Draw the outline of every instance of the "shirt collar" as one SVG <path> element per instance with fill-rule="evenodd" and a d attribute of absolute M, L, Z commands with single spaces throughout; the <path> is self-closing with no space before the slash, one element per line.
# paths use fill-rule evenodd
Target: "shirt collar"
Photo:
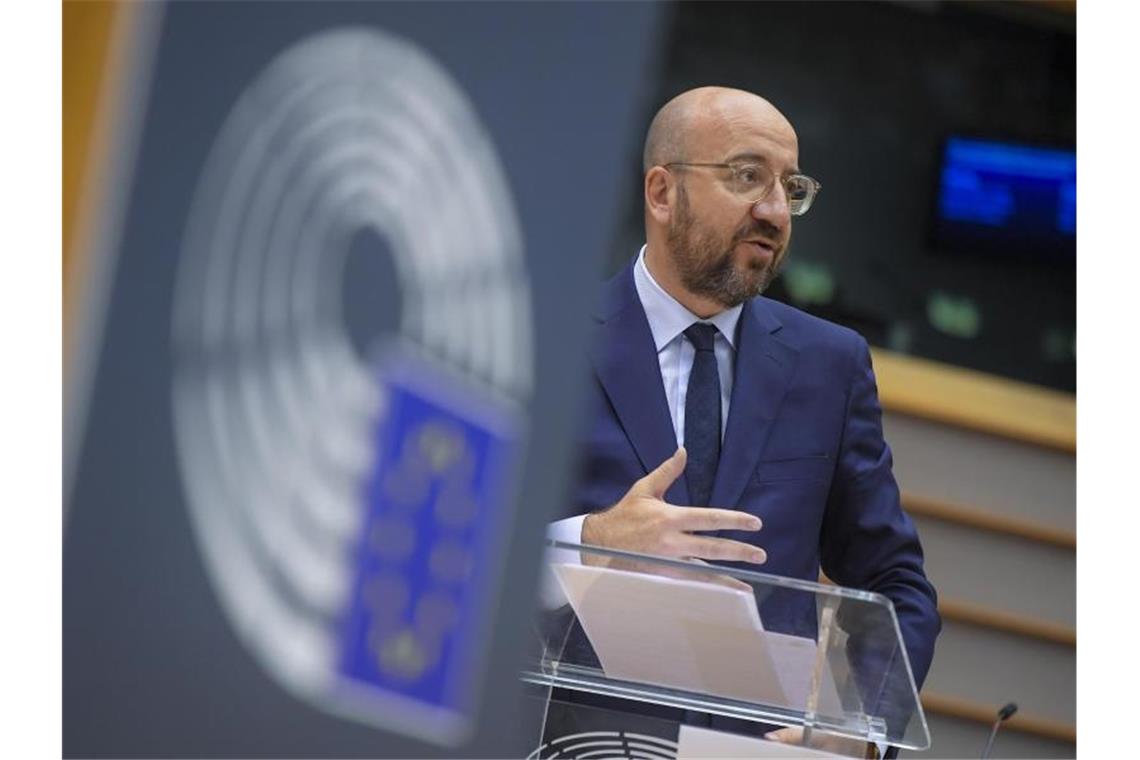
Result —
<path fill-rule="evenodd" d="M 640 250 L 634 270 L 635 287 L 647 317 L 658 353 L 694 323 L 704 321 L 713 324 L 735 350 L 736 327 L 742 311 L 742 304 L 721 312 L 703 321 L 691 312 L 663 289 L 651 275 L 645 262 L 645 245 Z"/>

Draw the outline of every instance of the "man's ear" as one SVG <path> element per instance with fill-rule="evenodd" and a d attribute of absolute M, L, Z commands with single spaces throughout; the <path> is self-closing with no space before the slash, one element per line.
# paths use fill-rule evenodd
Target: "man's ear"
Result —
<path fill-rule="evenodd" d="M 676 183 L 672 174 L 662 166 L 654 166 L 646 174 L 644 180 L 644 186 L 645 206 L 648 214 L 659 224 L 667 224 L 671 221 L 672 210 L 676 197 Z"/>

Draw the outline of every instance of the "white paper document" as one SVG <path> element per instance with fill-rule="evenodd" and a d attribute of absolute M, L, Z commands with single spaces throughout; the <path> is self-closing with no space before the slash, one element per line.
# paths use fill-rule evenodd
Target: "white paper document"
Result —
<path fill-rule="evenodd" d="M 554 573 L 592 645 L 607 677 L 801 710 L 805 709 L 817 648 L 815 640 L 764 631 L 752 591 L 707 581 L 683 579 L 576 564 L 553 564 Z M 831 670 L 825 667 L 818 712 L 837 715 L 841 707 Z"/>
<path fill-rule="evenodd" d="M 751 760 L 762 759 L 772 759 L 789 760 L 795 758 L 838 758 L 835 754 L 800 746 L 780 743 L 754 737 L 732 734 L 681 724 L 678 739 L 677 760 L 722 760 L 744 758 Z"/>

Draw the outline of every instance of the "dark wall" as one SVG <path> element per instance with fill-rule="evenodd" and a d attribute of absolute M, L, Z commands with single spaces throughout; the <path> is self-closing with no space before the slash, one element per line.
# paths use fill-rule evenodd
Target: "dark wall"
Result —
<path fill-rule="evenodd" d="M 796 222 L 788 265 L 768 294 L 860 330 L 873 344 L 1065 390 L 1075 390 L 1075 257 L 1059 262 L 995 259 L 973 251 L 935 251 L 928 238 L 940 143 L 952 132 L 1072 146 L 1075 142 L 1075 25 L 1072 17 L 1035 16 L 1025 4 L 972 3 L 790 2 L 782 3 L 690 3 L 675 7 L 664 53 L 660 92 L 642 118 L 645 127 L 659 104 L 686 88 L 719 83 L 755 91 L 773 101 L 798 128 L 801 167 L 825 186 L 811 213 Z M 627 221 L 615 244 L 611 262 L 615 270 L 643 241 L 639 156 L 630 155 Z M 929 313 L 936 292 L 945 304 L 967 309 L 979 319 L 973 337 L 952 336 L 934 326 Z M 835 286 L 831 301 L 813 303 L 793 297 L 796 268 L 828 274 Z"/>

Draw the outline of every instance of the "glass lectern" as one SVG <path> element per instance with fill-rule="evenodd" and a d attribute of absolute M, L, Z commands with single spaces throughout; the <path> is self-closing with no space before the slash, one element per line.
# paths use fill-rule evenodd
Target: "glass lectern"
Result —
<path fill-rule="evenodd" d="M 528 657 L 522 677 L 554 700 L 601 705 L 609 712 L 640 714 L 649 720 L 715 726 L 708 716 L 731 717 L 757 735 L 782 726 L 802 727 L 807 745 L 826 746 L 828 737 L 842 737 L 910 749 L 928 749 L 930 737 L 893 606 L 888 598 L 879 594 L 707 564 L 549 541 L 544 568 L 542 600 L 535 624 L 538 645 Z"/>

